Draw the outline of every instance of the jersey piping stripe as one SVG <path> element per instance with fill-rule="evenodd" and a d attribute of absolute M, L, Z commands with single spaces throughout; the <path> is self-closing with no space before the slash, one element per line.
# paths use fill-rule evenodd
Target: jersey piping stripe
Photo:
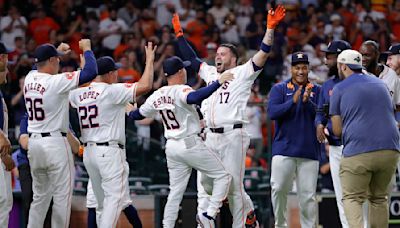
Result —
<path fill-rule="evenodd" d="M 116 227 L 116 223 L 118 222 L 119 215 L 121 211 L 120 208 L 121 207 L 120 205 L 122 200 L 124 189 L 124 172 L 125 172 L 123 159 L 122 157 L 122 153 L 123 152 L 119 151 L 118 152 L 120 156 L 120 163 L 121 163 L 120 167 L 122 167 L 121 182 L 121 189 L 119 198 L 117 206 L 117 210 L 115 212 L 115 216 L 113 220 L 113 226 L 111 227 Z"/>
<path fill-rule="evenodd" d="M 243 186 L 244 188 L 243 183 L 244 173 L 243 171 L 244 157 L 243 157 L 245 153 L 244 152 L 243 132 L 243 129 L 241 129 L 241 141 L 242 143 L 241 156 L 242 154 L 241 158 L 240 173 L 239 186 L 241 197 L 243 207 L 242 208 L 242 218 L 245 220 L 246 220 L 245 211 L 244 212 L 245 204 L 245 203 L 243 199 L 243 195 L 244 191 Z M 245 221 L 242 221 L 243 227 L 245 227 Z"/>

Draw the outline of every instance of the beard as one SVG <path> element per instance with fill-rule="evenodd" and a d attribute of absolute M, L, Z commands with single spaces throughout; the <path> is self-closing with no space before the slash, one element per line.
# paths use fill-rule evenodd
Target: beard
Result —
<path fill-rule="evenodd" d="M 331 67 L 330 67 L 328 71 L 328 75 L 329 77 L 334 76 L 339 76 L 339 73 L 336 65 Z"/>

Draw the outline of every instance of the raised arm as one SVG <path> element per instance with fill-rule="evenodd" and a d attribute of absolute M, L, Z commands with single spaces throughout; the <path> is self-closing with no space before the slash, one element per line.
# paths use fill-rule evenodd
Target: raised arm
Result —
<path fill-rule="evenodd" d="M 282 5 L 278 5 L 276 9 L 271 9 L 268 11 L 267 20 L 267 30 L 265 34 L 261 44 L 260 49 L 253 57 L 252 60 L 255 67 L 256 69 L 257 67 L 261 68 L 263 67 L 269 55 L 271 48 L 273 44 L 274 34 L 274 30 L 281 20 L 282 21 L 285 16 L 285 9 Z"/>
<path fill-rule="evenodd" d="M 154 67 L 155 51 L 157 47 L 158 46 L 153 46 L 152 42 L 148 42 L 147 46 L 145 46 L 146 58 L 146 64 L 144 72 L 141 78 L 138 82 L 137 85 L 136 93 L 136 97 L 144 94 L 148 92 L 152 89 L 153 84 L 154 72 Z"/>
<path fill-rule="evenodd" d="M 214 92 L 223 84 L 227 81 L 232 80 L 233 78 L 233 74 L 228 72 L 226 72 L 221 75 L 219 79 L 208 86 L 199 89 L 195 91 L 190 92 L 187 96 L 187 101 L 186 99 L 187 104 L 198 104 L 200 105 L 203 100 L 207 98 Z"/>
<path fill-rule="evenodd" d="M 202 60 L 198 58 L 195 52 L 186 40 L 183 35 L 183 31 L 181 27 L 179 18 L 178 14 L 174 14 L 172 19 L 172 23 L 174 31 L 178 41 L 178 46 L 184 60 L 187 60 L 191 62 L 191 65 L 197 73 L 199 71 Z"/>
<path fill-rule="evenodd" d="M 91 81 L 96 77 L 98 73 L 96 60 L 94 54 L 91 49 L 91 43 L 89 39 L 83 39 L 79 41 L 79 46 L 82 51 L 83 51 L 84 59 L 85 64 L 84 64 L 83 68 L 80 73 L 79 78 L 79 85 L 81 85 Z M 63 42 L 58 48 L 59 50 L 61 45 L 63 45 Z"/>

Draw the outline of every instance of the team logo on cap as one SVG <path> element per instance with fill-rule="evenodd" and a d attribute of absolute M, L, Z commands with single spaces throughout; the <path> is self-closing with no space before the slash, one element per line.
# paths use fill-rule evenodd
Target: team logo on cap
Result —
<path fill-rule="evenodd" d="M 297 56 L 297 58 L 301 59 L 302 57 L 303 59 L 303 54 L 302 53 L 298 53 Z"/>
<path fill-rule="evenodd" d="M 359 56 L 358 56 L 355 58 L 354 59 L 356 62 L 360 62 L 361 60 Z"/>

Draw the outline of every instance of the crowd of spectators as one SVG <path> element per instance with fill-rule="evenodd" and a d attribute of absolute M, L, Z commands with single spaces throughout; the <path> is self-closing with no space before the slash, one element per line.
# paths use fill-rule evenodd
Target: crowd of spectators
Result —
<path fill-rule="evenodd" d="M 10 113 L 11 138 L 18 133 L 19 121 L 25 109 L 22 90 L 25 75 L 30 71 L 34 60 L 33 52 L 36 46 L 45 43 L 57 45 L 63 41 L 71 46 L 71 53 L 63 57 L 60 62 L 62 71 L 76 70 L 79 66 L 79 48 L 78 41 L 82 38 L 90 38 L 96 57 L 107 55 L 114 57 L 123 66 L 118 71 L 119 81 L 124 82 L 134 82 L 139 80 L 144 67 L 144 44 L 148 41 L 152 41 L 158 46 L 155 66 L 154 90 L 163 85 L 162 63 L 164 59 L 174 55 L 180 55 L 171 25 L 172 13 L 178 13 L 187 38 L 200 57 L 209 64 L 213 64 L 216 50 L 219 44 L 228 42 L 237 45 L 240 55 L 240 59 L 243 63 L 258 50 L 266 28 L 266 11 L 270 6 L 267 0 L 147 0 L 110 0 L 106 1 L 84 0 L 10 0 L 0 2 L 0 26 L 1 40 L 11 49 L 9 82 L 3 90 Z M 287 10 L 286 17 L 276 30 L 272 53 L 266 64 L 253 89 L 248 112 L 252 140 L 248 165 L 253 166 L 261 165 L 267 167 L 264 161 L 268 143 L 272 133 L 272 126 L 267 122 L 264 106 L 266 97 L 273 83 L 288 78 L 290 74 L 290 53 L 301 50 L 308 52 L 311 68 L 310 79 L 318 83 L 322 83 L 327 80 L 328 70 L 324 63 L 324 54 L 321 50 L 332 40 L 341 39 L 348 40 L 356 51 L 364 40 L 371 39 L 379 43 L 381 51 L 386 51 L 392 42 L 400 42 L 400 0 L 382 0 L 360 1 L 356 0 L 336 1 L 314 0 L 277 0 L 276 4 L 284 4 Z M 148 149 L 147 138 L 153 135 L 150 131 L 151 125 L 160 124 L 157 120 L 146 120 L 136 123 L 141 145 Z M 195 88 L 201 87 L 202 83 L 194 72 L 189 71 L 188 83 Z"/>

